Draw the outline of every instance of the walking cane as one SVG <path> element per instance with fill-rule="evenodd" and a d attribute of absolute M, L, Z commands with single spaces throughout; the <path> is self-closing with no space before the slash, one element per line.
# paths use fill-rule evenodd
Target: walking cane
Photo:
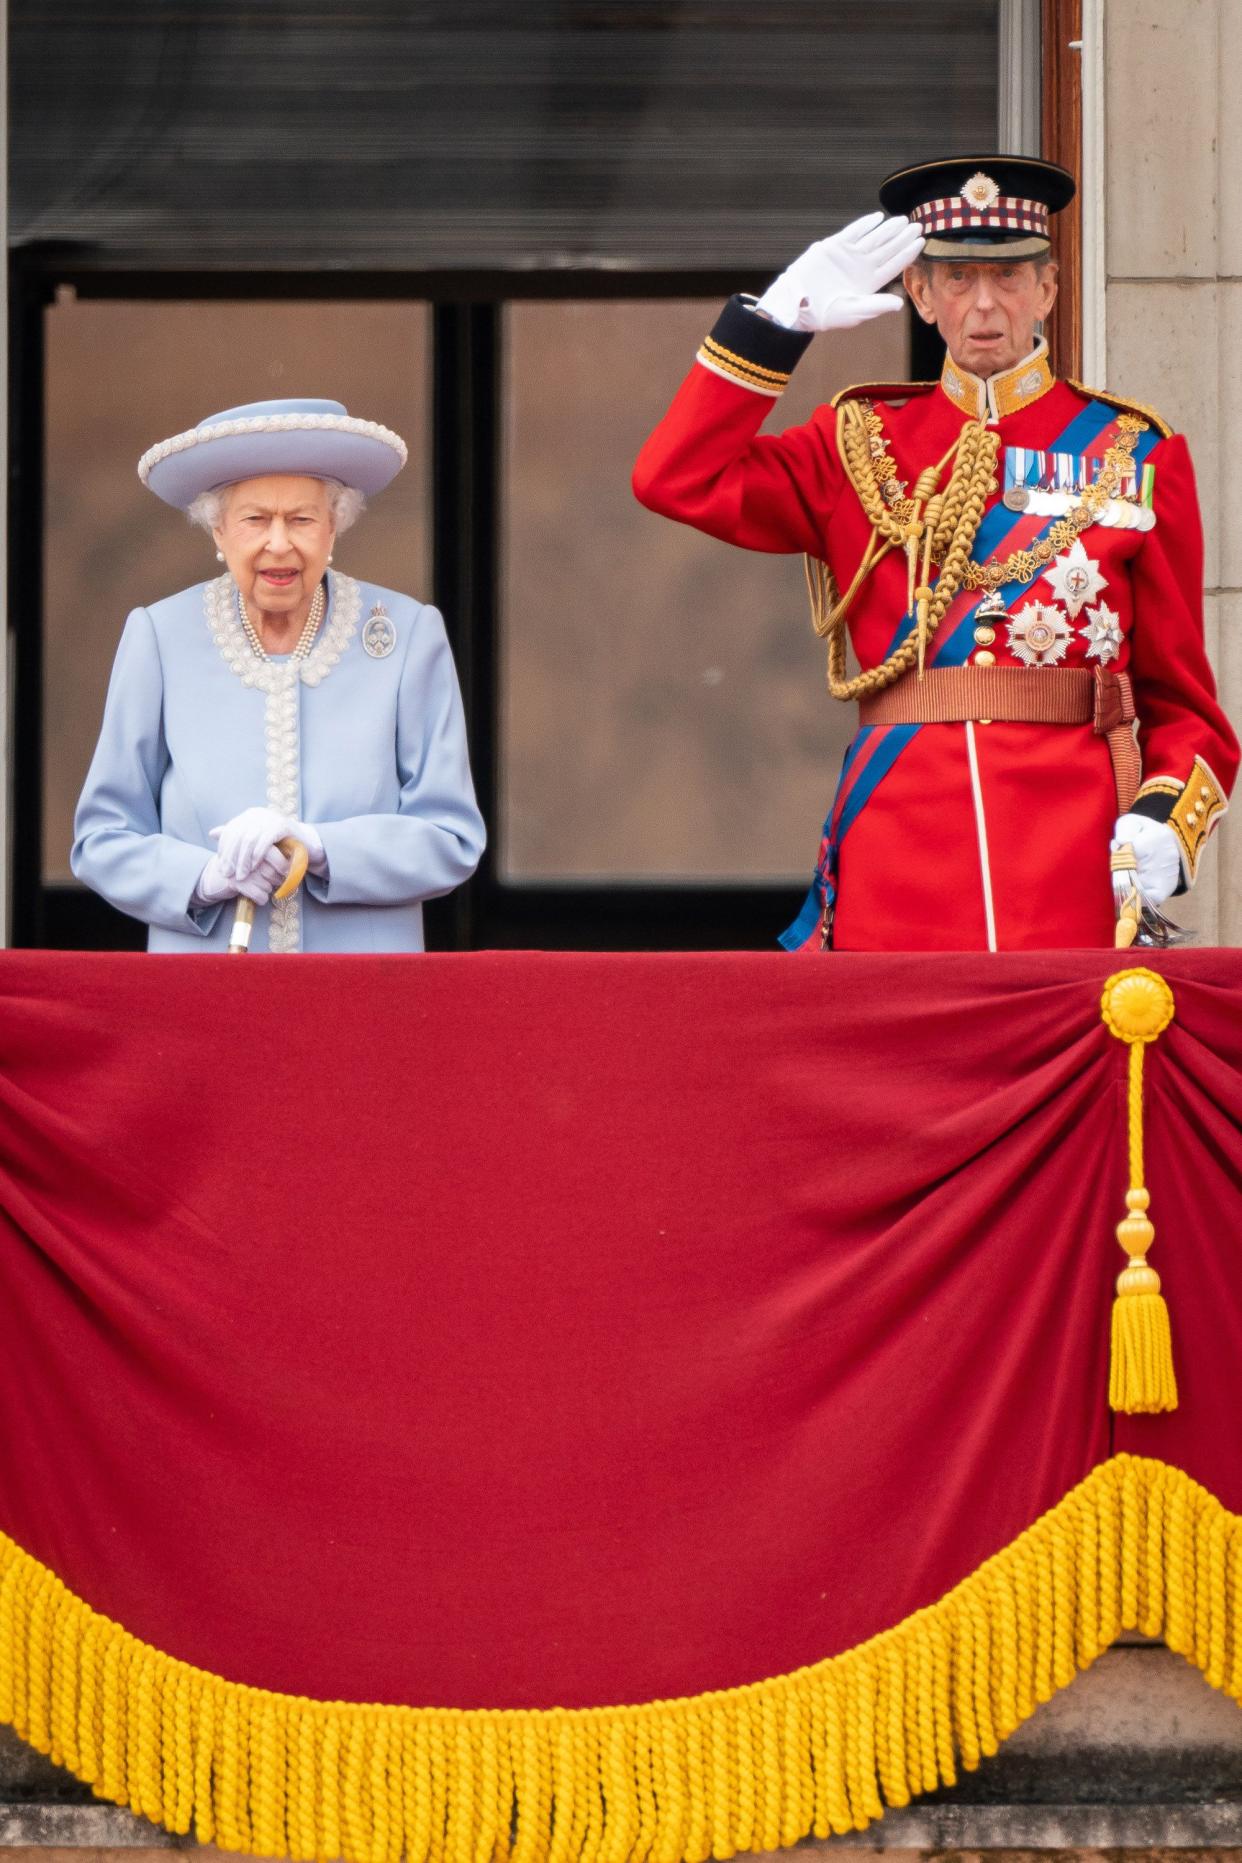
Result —
<path fill-rule="evenodd" d="M 275 844 L 290 861 L 290 871 L 272 897 L 275 902 L 291 897 L 303 880 L 308 867 L 308 850 L 302 842 L 292 837 L 285 837 Z M 244 897 L 238 897 L 227 949 L 229 954 L 244 954 L 248 949 L 256 908 L 254 902 Z"/>

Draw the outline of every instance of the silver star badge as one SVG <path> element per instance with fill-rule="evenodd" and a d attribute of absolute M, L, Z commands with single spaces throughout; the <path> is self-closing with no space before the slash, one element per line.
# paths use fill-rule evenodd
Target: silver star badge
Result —
<path fill-rule="evenodd" d="M 1076 539 L 1069 551 L 1055 558 L 1055 566 L 1046 572 L 1047 580 L 1057 598 L 1064 603 L 1071 617 L 1076 617 L 1086 603 L 1095 599 L 1107 586 L 1106 578 L 1100 573 L 1098 560 L 1088 558 L 1081 539 Z"/>
<path fill-rule="evenodd" d="M 1015 656 L 1028 666 L 1056 664 L 1066 656 L 1071 633 L 1068 622 L 1056 607 L 1033 601 L 1019 611 L 1008 623 L 1009 645 Z"/>
<path fill-rule="evenodd" d="M 1087 624 L 1079 629 L 1080 636 L 1086 641 L 1086 658 L 1096 657 L 1103 666 L 1118 657 L 1123 639 L 1119 616 L 1102 602 L 1096 606 L 1087 608 Z"/>

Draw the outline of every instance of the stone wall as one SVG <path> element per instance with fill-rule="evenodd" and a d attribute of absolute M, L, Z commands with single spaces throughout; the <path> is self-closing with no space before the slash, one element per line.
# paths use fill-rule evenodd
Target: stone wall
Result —
<path fill-rule="evenodd" d="M 1190 439 L 1206 526 L 1205 611 L 1208 644 L 1224 700 L 1236 727 L 1242 722 L 1242 527 L 1235 512 L 1242 490 L 1242 258 L 1242 122 L 1236 106 L 1236 76 L 1242 56 L 1242 4 L 1237 0 L 1103 0 L 1103 62 L 1106 361 L 1108 386 L 1151 405 Z M 1213 839 L 1192 902 L 1177 911 L 1211 942 L 1242 944 L 1242 847 L 1236 815 Z"/>

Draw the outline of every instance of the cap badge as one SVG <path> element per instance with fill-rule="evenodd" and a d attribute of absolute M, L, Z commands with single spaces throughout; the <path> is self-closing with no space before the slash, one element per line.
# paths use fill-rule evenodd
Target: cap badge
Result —
<path fill-rule="evenodd" d="M 1000 196 L 1000 188 L 996 181 L 982 172 L 977 170 L 967 181 L 961 189 L 961 196 L 977 213 L 985 213 L 994 206 Z"/>
<path fill-rule="evenodd" d="M 382 659 L 391 654 L 396 644 L 395 628 L 382 604 L 376 603 L 363 626 L 362 642 L 365 651 L 371 658 Z"/>
<path fill-rule="evenodd" d="M 1064 603 L 1071 617 L 1077 617 L 1084 605 L 1098 597 L 1107 585 L 1107 580 L 1100 572 L 1098 560 L 1089 558 L 1081 540 L 1077 538 L 1069 550 L 1056 558 L 1055 565 L 1044 573 L 1058 600 Z"/>
<path fill-rule="evenodd" d="M 1015 656 L 1028 666 L 1055 664 L 1066 656 L 1071 631 L 1067 620 L 1055 607 L 1033 601 L 1019 611 L 1008 623 L 1009 645 Z"/>
<path fill-rule="evenodd" d="M 1102 666 L 1119 656 L 1122 640 L 1122 632 L 1118 615 L 1106 604 L 1102 602 L 1096 606 L 1087 608 L 1087 624 L 1078 631 L 1086 642 L 1086 658 L 1097 658 Z"/>

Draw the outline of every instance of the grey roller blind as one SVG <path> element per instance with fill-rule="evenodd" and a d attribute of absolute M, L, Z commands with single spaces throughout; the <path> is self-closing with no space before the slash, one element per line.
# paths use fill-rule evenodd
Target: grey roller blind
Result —
<path fill-rule="evenodd" d="M 453 4 L 392 4 L 390 0 L 125 0 L 10 0 L 12 241 L 70 243 L 85 263 L 140 268 L 286 268 L 769 267 L 873 203 L 876 183 L 889 169 L 926 156 L 995 146 L 997 97 L 996 0 L 611 0 L 454 0 Z"/>

